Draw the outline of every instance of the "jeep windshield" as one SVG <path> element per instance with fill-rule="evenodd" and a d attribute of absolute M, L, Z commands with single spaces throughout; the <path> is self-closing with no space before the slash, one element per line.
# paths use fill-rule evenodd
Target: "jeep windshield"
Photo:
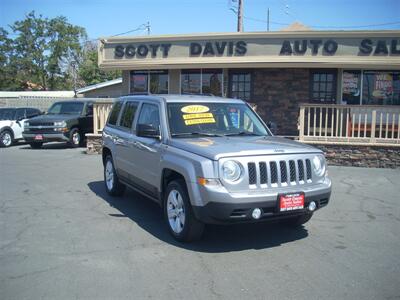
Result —
<path fill-rule="evenodd" d="M 171 136 L 185 138 L 189 137 L 242 136 L 266 136 L 270 135 L 268 131 L 253 111 L 245 104 L 221 102 L 199 103 L 167 103 L 167 109 L 168 119 Z"/>
<path fill-rule="evenodd" d="M 80 115 L 82 112 L 84 105 L 84 103 L 80 102 L 57 102 L 52 105 L 48 111 L 48 114 L 69 114 Z"/>

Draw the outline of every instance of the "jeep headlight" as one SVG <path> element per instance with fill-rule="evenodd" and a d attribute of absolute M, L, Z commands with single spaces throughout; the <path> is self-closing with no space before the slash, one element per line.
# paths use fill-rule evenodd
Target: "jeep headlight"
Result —
<path fill-rule="evenodd" d="M 54 126 L 61 127 L 65 127 L 66 126 L 66 122 L 64 121 L 60 121 L 58 122 L 54 122 Z"/>
<path fill-rule="evenodd" d="M 326 168 L 325 158 L 321 155 L 317 155 L 315 156 L 314 156 L 312 161 L 313 163 L 313 165 L 314 171 L 316 175 L 321 177 L 322 176 L 325 174 Z"/>
<path fill-rule="evenodd" d="M 24 126 L 29 126 L 30 125 L 29 122 L 25 121 L 27 122 L 24 122 Z"/>
<path fill-rule="evenodd" d="M 239 180 L 243 174 L 243 169 L 240 163 L 237 162 L 232 160 L 231 160 L 224 162 L 222 166 L 222 175 L 224 180 L 230 182 L 234 182 Z"/>

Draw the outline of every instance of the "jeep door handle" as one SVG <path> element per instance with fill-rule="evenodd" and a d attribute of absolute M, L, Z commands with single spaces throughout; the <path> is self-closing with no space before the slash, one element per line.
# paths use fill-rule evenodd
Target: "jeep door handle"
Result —
<path fill-rule="evenodd" d="M 134 142 L 134 146 L 139 149 L 142 150 L 150 152 L 157 152 L 157 150 L 150 147 L 140 142 Z"/>
<path fill-rule="evenodd" d="M 120 138 L 116 137 L 118 138 L 114 138 L 114 143 L 117 145 L 126 146 L 126 141 L 124 139 Z"/>

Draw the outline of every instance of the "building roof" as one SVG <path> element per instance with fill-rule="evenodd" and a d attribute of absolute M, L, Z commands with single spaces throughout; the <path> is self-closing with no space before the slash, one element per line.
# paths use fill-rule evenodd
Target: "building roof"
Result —
<path fill-rule="evenodd" d="M 0 91 L 0 98 L 9 98 L 30 97 L 46 97 L 65 98 L 74 97 L 74 92 L 72 91 Z"/>
<path fill-rule="evenodd" d="M 113 80 L 102 82 L 97 84 L 91 85 L 78 89 L 77 92 L 79 94 L 94 90 L 110 86 L 123 83 L 122 82 L 122 78 L 118 78 Z"/>
<path fill-rule="evenodd" d="M 279 30 L 282 31 L 308 31 L 312 30 L 311 28 L 299 22 L 295 22 Z"/>

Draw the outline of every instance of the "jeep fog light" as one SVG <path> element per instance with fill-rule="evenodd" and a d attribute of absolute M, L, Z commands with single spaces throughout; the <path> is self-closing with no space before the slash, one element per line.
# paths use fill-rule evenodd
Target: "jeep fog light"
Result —
<path fill-rule="evenodd" d="M 257 208 L 255 208 L 252 212 L 252 217 L 255 219 L 259 219 L 261 216 L 261 209 Z"/>
<path fill-rule="evenodd" d="M 234 182 L 240 179 L 242 175 L 242 169 L 241 165 L 237 162 L 232 160 L 229 160 L 224 163 L 222 167 L 222 173 L 223 179 L 227 181 Z"/>
<path fill-rule="evenodd" d="M 309 203 L 308 210 L 310 211 L 314 211 L 316 208 L 316 203 L 313 201 Z"/>

